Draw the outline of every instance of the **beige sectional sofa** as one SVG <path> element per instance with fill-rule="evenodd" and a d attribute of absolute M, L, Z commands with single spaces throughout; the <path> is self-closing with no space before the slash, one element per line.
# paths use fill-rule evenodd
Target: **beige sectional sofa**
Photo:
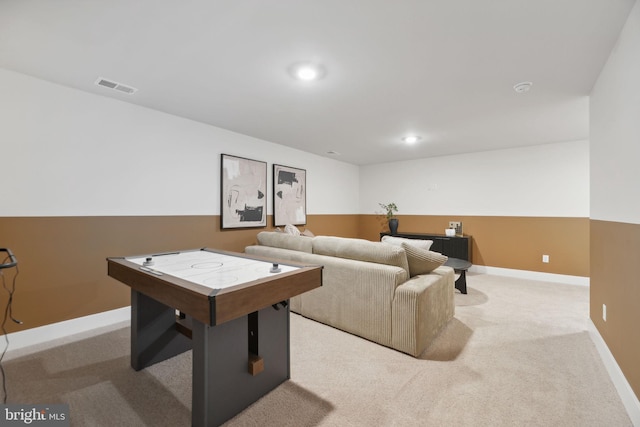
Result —
<path fill-rule="evenodd" d="M 267 231 L 257 234 L 258 244 L 246 247 L 245 253 L 286 260 L 323 265 L 323 286 L 290 299 L 291 310 L 304 316 L 411 355 L 415 357 L 420 355 L 454 315 L 454 272 L 450 267 L 441 266 L 426 274 L 410 275 L 420 270 L 422 261 L 411 255 L 413 246 L 395 246 L 385 243 L 356 239 L 327 236 L 307 237 Z"/>

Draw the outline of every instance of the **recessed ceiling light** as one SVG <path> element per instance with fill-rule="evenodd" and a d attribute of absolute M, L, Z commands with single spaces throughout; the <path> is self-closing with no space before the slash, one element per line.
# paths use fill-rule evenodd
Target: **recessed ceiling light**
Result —
<path fill-rule="evenodd" d="M 325 69 L 322 65 L 309 62 L 301 62 L 292 65 L 289 69 L 291 76 L 298 80 L 307 82 L 312 81 L 318 80 L 324 77 L 326 73 Z"/>
<path fill-rule="evenodd" d="M 532 86 L 533 83 L 528 81 L 524 81 L 526 82 L 520 82 L 513 86 L 513 89 L 518 93 L 523 93 L 529 91 Z"/>
<path fill-rule="evenodd" d="M 303 66 L 305 67 L 301 67 L 296 70 L 296 77 L 301 80 L 305 81 L 309 81 L 314 80 L 318 77 L 318 73 L 317 69 L 314 68 L 309 66 Z"/>
<path fill-rule="evenodd" d="M 341 153 L 331 150 L 326 152 L 328 153 L 326 154 L 332 155 L 339 156 L 340 154 Z"/>
<path fill-rule="evenodd" d="M 410 135 L 403 138 L 402 139 L 405 143 L 409 144 L 413 144 L 421 140 L 421 137 L 414 135 Z"/>

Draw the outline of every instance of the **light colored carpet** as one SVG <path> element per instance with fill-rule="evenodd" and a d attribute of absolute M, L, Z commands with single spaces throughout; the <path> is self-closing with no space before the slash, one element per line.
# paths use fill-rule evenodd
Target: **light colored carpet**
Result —
<path fill-rule="evenodd" d="M 486 275 L 468 275 L 469 295 L 456 294 L 456 315 L 434 343 L 417 359 L 293 314 L 291 320 L 291 379 L 228 422 L 227 426 L 579 426 L 630 426 L 631 422 L 588 334 L 588 288 Z M 30 354 L 13 353 L 5 364 L 10 403 L 69 403 L 73 426 L 189 426 L 191 417 L 191 356 L 189 352 L 136 373 L 129 366 L 129 330 L 127 326 Z"/>

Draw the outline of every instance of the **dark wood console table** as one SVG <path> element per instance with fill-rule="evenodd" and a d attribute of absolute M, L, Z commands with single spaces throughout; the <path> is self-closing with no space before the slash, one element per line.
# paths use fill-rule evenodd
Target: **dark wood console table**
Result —
<path fill-rule="evenodd" d="M 471 236 L 447 236 L 439 234 L 409 233 L 397 233 L 392 236 L 413 239 L 432 240 L 433 244 L 430 250 L 441 253 L 451 258 L 455 258 L 464 260 L 471 261 L 471 247 L 472 241 Z M 388 232 L 382 232 L 380 235 L 380 239 L 386 235 L 393 235 Z"/>

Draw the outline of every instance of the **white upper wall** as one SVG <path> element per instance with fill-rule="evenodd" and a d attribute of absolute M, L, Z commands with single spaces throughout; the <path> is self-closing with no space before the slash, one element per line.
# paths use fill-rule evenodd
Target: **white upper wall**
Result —
<path fill-rule="evenodd" d="M 589 217 L 589 141 L 570 142 L 432 158 L 365 166 L 361 167 L 360 211 L 364 213 L 381 213 L 378 203 L 396 202 L 401 214 L 501 216 L 536 216 Z"/>
<path fill-rule="evenodd" d="M 220 154 L 225 153 L 268 162 L 268 213 L 272 213 L 272 163 L 307 169 L 307 209 L 309 214 L 359 214 L 359 170 L 357 166 L 322 157 L 185 119 L 61 86 L 0 68 L 0 169 L 3 180 L 0 202 L 0 216 L 97 216 L 120 215 L 215 215 L 220 213 Z"/>
<path fill-rule="evenodd" d="M 640 75 L 640 2 L 636 2 L 621 33 L 619 38 L 592 91 L 590 106 L 591 160 L 591 218 L 595 219 L 638 224 L 640 220 L 640 199 L 639 195 L 640 171 L 640 87 L 637 80 Z"/>
<path fill-rule="evenodd" d="M 589 142 L 580 141 L 365 166 L 359 167 L 141 107 L 57 85 L 0 68 L 0 169 L 5 182 L 0 200 L 0 216 L 201 215 L 220 214 L 220 153 L 226 153 L 268 162 L 268 212 L 272 213 L 271 165 L 275 163 L 307 169 L 308 214 L 369 214 L 381 212 L 378 203 L 396 202 L 401 214 L 542 216 L 589 217 Z"/>

